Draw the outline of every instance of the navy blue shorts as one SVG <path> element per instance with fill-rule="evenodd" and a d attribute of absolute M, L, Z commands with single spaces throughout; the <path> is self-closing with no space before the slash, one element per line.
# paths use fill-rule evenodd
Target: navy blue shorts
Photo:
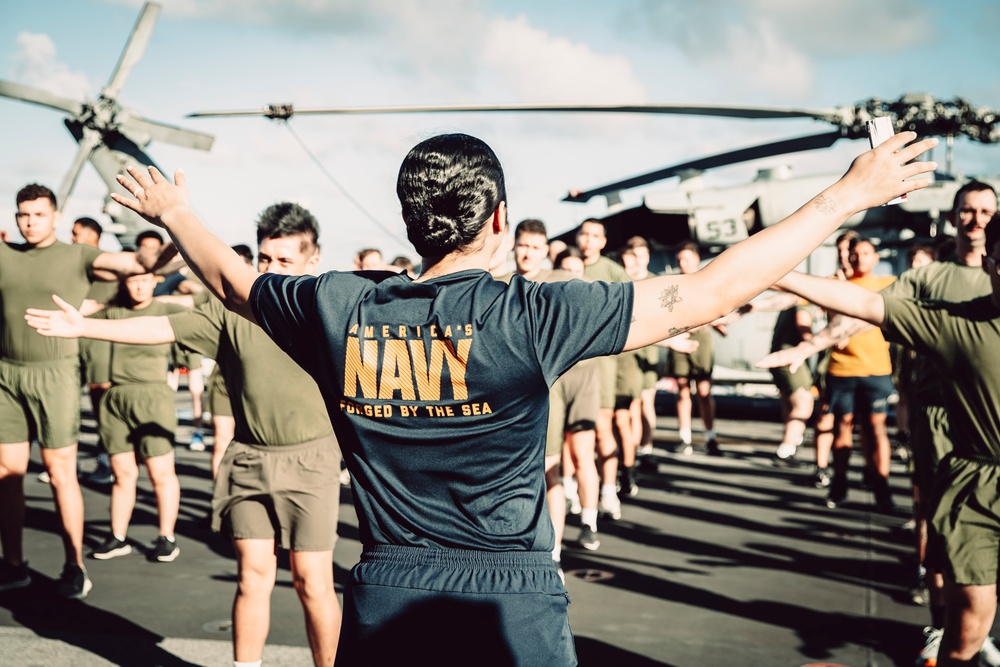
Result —
<path fill-rule="evenodd" d="M 839 418 L 847 414 L 861 414 L 886 413 L 888 408 L 888 400 L 893 390 L 891 375 L 863 377 L 842 377 L 827 375 L 827 386 L 829 397 L 829 411 Z"/>
<path fill-rule="evenodd" d="M 343 624 L 336 662 L 338 666 L 411 664 L 563 667 L 577 665 L 574 641 L 568 622 L 569 598 L 549 552 L 486 552 L 466 550 L 445 550 L 381 545 L 366 551 L 353 569 L 344 594 Z"/>

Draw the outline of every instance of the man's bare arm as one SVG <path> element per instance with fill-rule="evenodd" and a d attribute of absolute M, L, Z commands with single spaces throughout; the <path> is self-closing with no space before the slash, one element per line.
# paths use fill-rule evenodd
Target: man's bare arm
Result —
<path fill-rule="evenodd" d="M 778 286 L 828 310 L 842 313 L 877 326 L 883 325 L 885 319 L 885 304 L 883 296 L 877 292 L 872 292 L 852 283 L 793 272 L 778 281 Z"/>
<path fill-rule="evenodd" d="M 855 159 L 847 173 L 836 183 L 784 220 L 731 247 L 694 274 L 657 277 L 636 283 L 634 289 L 633 317 L 625 350 L 636 349 L 722 317 L 770 287 L 793 269 L 855 213 L 884 203 L 903 193 L 924 187 L 931 182 L 927 178 L 907 179 L 932 170 L 936 166 L 931 162 L 909 162 L 938 143 L 933 138 L 905 146 L 917 136 L 905 131 Z"/>
<path fill-rule="evenodd" d="M 153 316 L 129 318 L 118 320 L 94 319 L 85 317 L 67 302 L 54 295 L 53 300 L 60 310 L 27 309 L 25 320 L 43 336 L 65 338 L 88 338 L 113 342 L 133 344 L 161 344 L 175 342 L 176 338 L 167 316 Z"/>
<path fill-rule="evenodd" d="M 163 228 L 168 232 L 187 263 L 209 289 L 231 310 L 251 321 L 255 321 L 249 301 L 252 285 L 260 274 L 250 267 L 228 246 L 210 232 L 191 210 L 183 172 L 179 170 L 175 173 L 175 182 L 171 183 L 154 167 L 150 166 L 147 173 L 133 167 L 128 168 L 129 177 L 120 174 L 117 179 L 136 199 L 129 199 L 113 193 L 115 201 L 138 213 L 151 223 Z"/>

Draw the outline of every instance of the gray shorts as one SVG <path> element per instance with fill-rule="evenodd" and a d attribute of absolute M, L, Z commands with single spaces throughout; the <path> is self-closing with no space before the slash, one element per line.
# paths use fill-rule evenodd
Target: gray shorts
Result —
<path fill-rule="evenodd" d="M 213 513 L 212 528 L 219 532 L 225 524 L 234 539 L 273 539 L 282 548 L 295 551 L 329 551 L 334 548 L 339 509 L 340 450 L 335 438 L 331 435 L 301 444 L 282 446 L 263 446 L 232 442 L 228 447 L 217 474 L 212 503 Z"/>

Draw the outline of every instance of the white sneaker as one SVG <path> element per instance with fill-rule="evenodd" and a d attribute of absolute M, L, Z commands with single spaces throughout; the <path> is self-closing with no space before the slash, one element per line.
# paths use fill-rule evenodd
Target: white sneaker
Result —
<path fill-rule="evenodd" d="M 980 665 L 983 667 L 1000 667 L 1000 648 L 998 648 L 993 637 L 988 636 L 984 642 L 980 652 Z"/>
<path fill-rule="evenodd" d="M 790 461 L 795 455 L 798 448 L 796 444 L 784 442 L 780 444 L 775 453 L 776 458 L 783 461 Z"/>
<path fill-rule="evenodd" d="M 926 667 L 929 665 L 936 665 L 940 644 L 943 634 L 943 629 L 938 629 L 928 626 L 922 630 L 926 638 L 924 647 L 919 653 L 915 662 L 916 667 Z"/>
<path fill-rule="evenodd" d="M 612 494 L 602 494 L 598 510 L 612 520 L 616 521 L 620 519 L 622 515 L 620 501 L 616 495 Z"/>
<path fill-rule="evenodd" d="M 582 507 L 579 496 L 566 498 L 566 510 L 568 515 L 580 515 L 582 511 Z"/>

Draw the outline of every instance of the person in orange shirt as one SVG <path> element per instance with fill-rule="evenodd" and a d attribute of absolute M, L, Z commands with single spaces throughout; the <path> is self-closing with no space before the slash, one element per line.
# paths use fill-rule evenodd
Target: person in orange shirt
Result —
<path fill-rule="evenodd" d="M 851 337 L 845 346 L 832 352 L 827 372 L 830 410 L 836 418 L 833 457 L 834 472 L 826 505 L 832 509 L 841 506 L 847 499 L 847 472 L 853 440 L 853 431 L 857 416 L 862 428 L 868 432 L 874 445 L 873 457 L 876 473 L 873 480 L 876 506 L 880 511 L 891 512 L 893 507 L 888 481 L 891 451 L 886 426 L 888 399 L 893 390 L 891 361 L 888 344 L 879 329 L 872 329 Z M 870 291 L 879 291 L 895 280 L 893 276 L 876 276 L 873 272 L 880 259 L 873 243 L 866 239 L 858 238 L 852 241 L 849 259 L 853 273 L 848 280 Z"/>

